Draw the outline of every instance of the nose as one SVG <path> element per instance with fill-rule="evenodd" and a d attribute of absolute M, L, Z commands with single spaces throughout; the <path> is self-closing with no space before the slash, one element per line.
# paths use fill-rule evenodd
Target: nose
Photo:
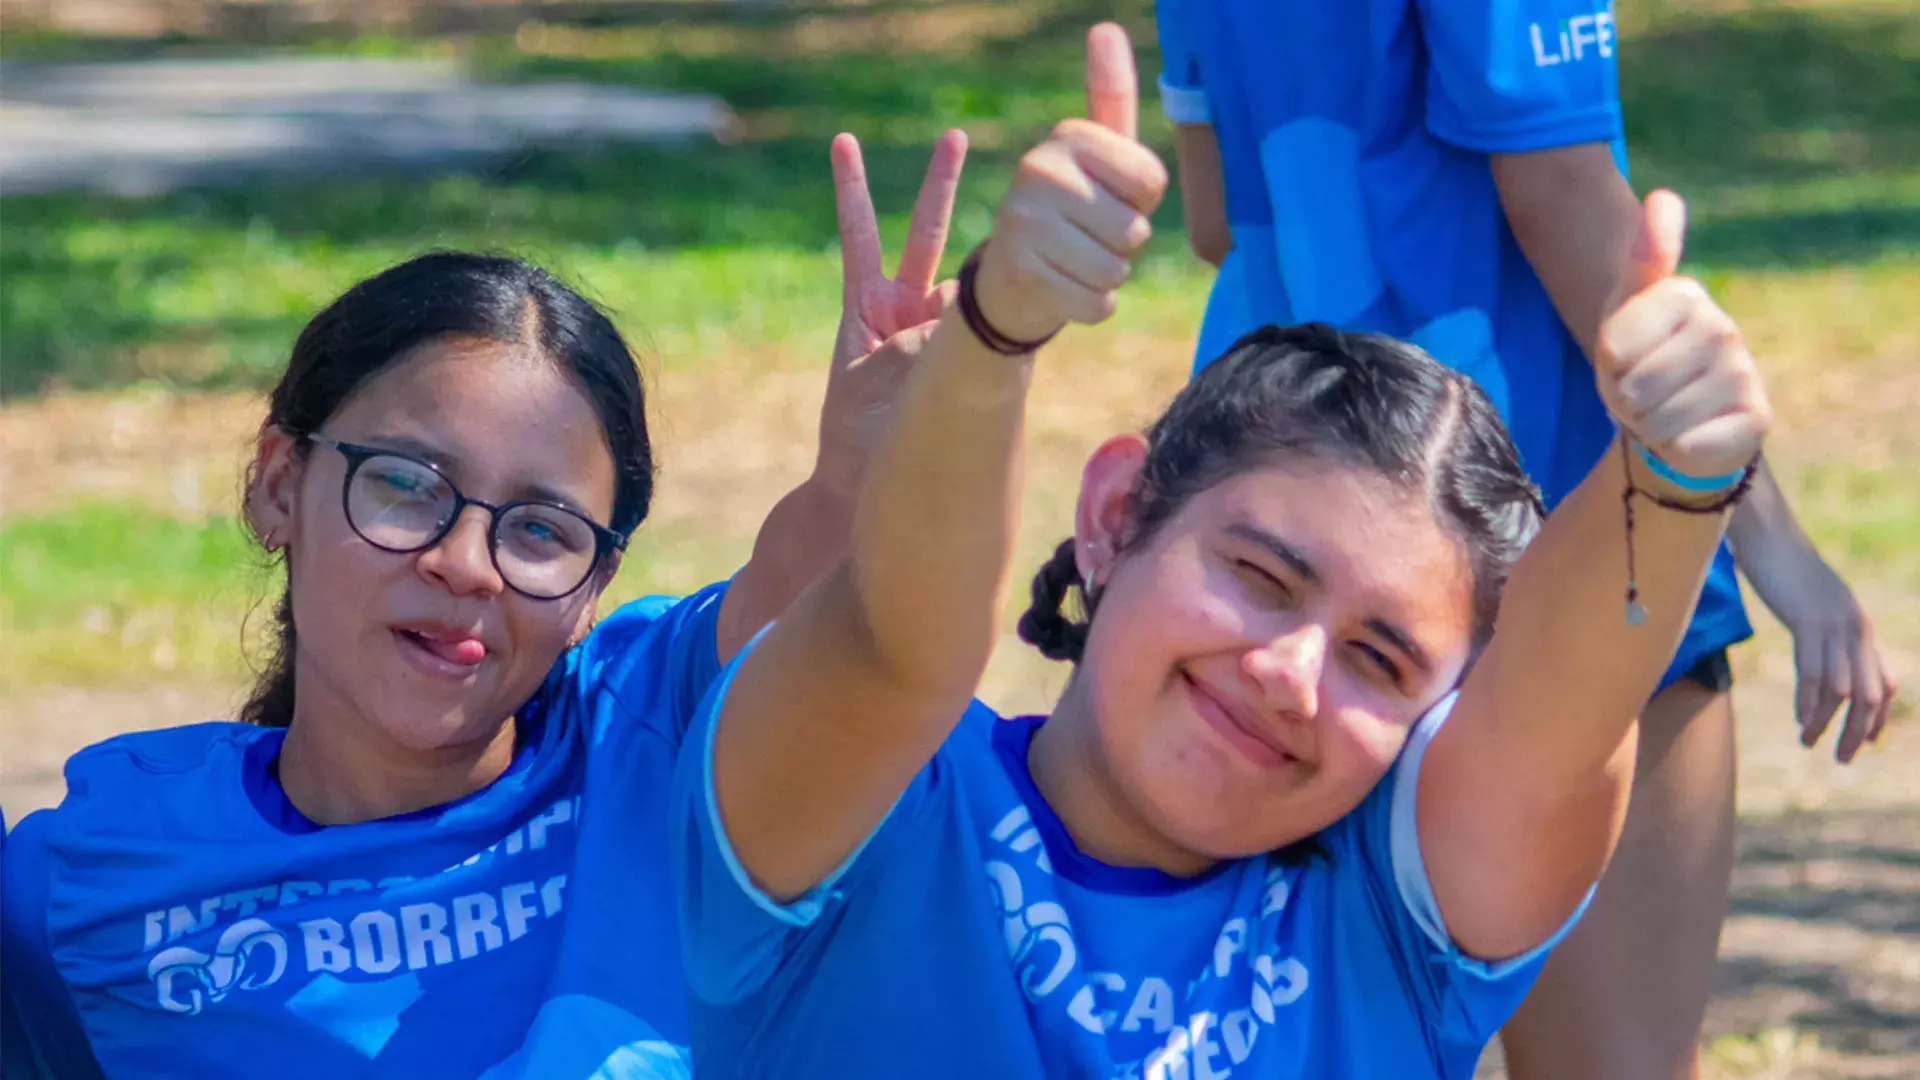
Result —
<path fill-rule="evenodd" d="M 416 556 L 416 567 L 421 574 L 456 595 L 488 597 L 498 595 L 505 587 L 491 556 L 490 515 L 483 507 L 468 505 L 446 535 Z"/>
<path fill-rule="evenodd" d="M 1328 646 L 1328 635 L 1319 625 L 1304 622 L 1242 654 L 1241 669 L 1259 688 L 1264 704 L 1279 712 L 1309 719 L 1317 713 L 1317 694 Z"/>

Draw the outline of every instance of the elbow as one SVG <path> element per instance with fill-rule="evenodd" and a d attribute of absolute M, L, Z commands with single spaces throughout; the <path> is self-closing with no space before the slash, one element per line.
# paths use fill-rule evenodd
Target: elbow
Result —
<path fill-rule="evenodd" d="M 1232 247 L 1230 233 L 1225 229 L 1198 228 L 1189 230 L 1189 244 L 1195 255 L 1203 261 L 1217 268 L 1221 266 Z"/>

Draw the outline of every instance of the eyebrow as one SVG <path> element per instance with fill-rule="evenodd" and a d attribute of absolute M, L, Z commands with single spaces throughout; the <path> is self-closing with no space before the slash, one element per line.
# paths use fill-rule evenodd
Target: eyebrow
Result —
<path fill-rule="evenodd" d="M 1308 583 L 1316 585 L 1321 583 L 1320 575 L 1302 553 L 1276 535 L 1252 525 L 1237 522 L 1227 526 L 1226 533 L 1261 547 L 1283 563 Z"/>
<path fill-rule="evenodd" d="M 1282 562 L 1309 584 L 1320 585 L 1322 580 L 1316 570 L 1300 551 L 1275 534 L 1247 523 L 1237 522 L 1226 527 L 1228 534 L 1260 547 Z M 1407 632 L 1393 623 L 1378 617 L 1368 617 L 1363 625 L 1404 655 L 1413 665 L 1430 674 L 1434 669 L 1432 659 Z"/>
<path fill-rule="evenodd" d="M 391 448 L 400 453 L 422 459 L 443 473 L 451 473 L 459 463 L 457 459 L 417 439 L 405 436 L 381 436 L 367 437 L 381 448 Z M 597 519 L 576 500 L 557 490 L 535 484 L 517 487 L 507 501 L 519 501 L 529 499 L 556 504 L 593 521 Z"/>
<path fill-rule="evenodd" d="M 1386 640 L 1399 651 L 1412 663 L 1423 671 L 1429 673 L 1433 671 L 1432 661 L 1425 652 L 1409 635 L 1393 624 L 1377 617 L 1369 617 L 1364 624 L 1377 635 Z"/>

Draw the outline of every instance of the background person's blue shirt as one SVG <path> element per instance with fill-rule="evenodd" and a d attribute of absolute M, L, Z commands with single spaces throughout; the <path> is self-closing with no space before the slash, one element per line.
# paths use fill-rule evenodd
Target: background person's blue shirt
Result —
<path fill-rule="evenodd" d="M 1625 171 L 1611 8 L 1604 0 L 1158 0 L 1163 106 L 1176 122 L 1212 123 L 1220 152 L 1233 246 L 1216 279 L 1199 339 L 1197 364 L 1208 362 L 1244 333 L 1263 324 L 1320 321 L 1410 340 L 1481 384 L 1505 418 L 1523 461 L 1552 507 L 1583 479 L 1613 439 L 1614 427 L 1594 387 L 1592 370 L 1508 228 L 1487 155 L 1534 151 L 1581 143 L 1607 142 Z M 1722 545 L 1667 681 L 1710 653 L 1750 636 L 1730 552 Z"/>
<path fill-rule="evenodd" d="M 1230 861 L 1196 879 L 1178 879 L 1152 869 L 1114 867 L 1081 853 L 1030 779 L 1026 751 L 1039 719 L 1004 721 L 977 703 L 858 853 L 808 895 L 782 905 L 756 887 L 737 860 L 716 815 L 711 772 L 712 732 L 724 681 L 690 735 L 674 786 L 675 836 L 694 1054 L 703 1078 L 1039 1080 L 1048 1077 L 1245 1080 L 1469 1078 L 1484 1045 L 1530 988 L 1548 945 L 1506 963 L 1487 964 L 1459 953 L 1441 922 L 1415 839 L 1413 797 L 1424 746 L 1446 714 L 1443 706 L 1421 723 L 1393 772 L 1355 811 L 1318 835 L 1322 854 L 1294 862 L 1277 856 Z"/>
<path fill-rule="evenodd" d="M 621 607 L 564 657 L 521 716 L 521 743 L 507 772 L 483 790 L 444 806 L 364 824 L 323 828 L 288 803 L 274 768 L 284 731 L 234 724 L 208 724 L 123 736 L 80 752 L 67 764 L 68 795 L 59 808 L 28 816 L 6 841 L 4 870 L 6 993 L 41 1067 L 57 1077 L 88 1075 L 97 1064 L 112 1076 L 441 1077 L 686 1077 L 685 1003 L 667 858 L 668 793 L 675 759 L 695 706 L 718 671 L 714 626 L 725 586 L 713 586 L 680 602 L 654 597 Z"/>

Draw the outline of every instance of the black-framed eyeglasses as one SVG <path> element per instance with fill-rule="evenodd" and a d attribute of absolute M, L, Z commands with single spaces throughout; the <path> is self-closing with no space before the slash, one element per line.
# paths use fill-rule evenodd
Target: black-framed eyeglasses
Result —
<path fill-rule="evenodd" d="M 518 500 L 498 505 L 467 497 L 433 464 L 395 451 L 339 441 L 316 433 L 305 436 L 311 443 L 338 451 L 348 462 L 342 485 L 342 505 L 349 525 L 359 537 L 380 550 L 404 554 L 429 549 L 447 536 L 467 506 L 478 506 L 489 513 L 489 551 L 495 568 L 508 588 L 536 600 L 558 599 L 573 593 L 588 581 L 605 553 L 624 549 L 626 537 L 567 507 L 543 500 Z"/>

